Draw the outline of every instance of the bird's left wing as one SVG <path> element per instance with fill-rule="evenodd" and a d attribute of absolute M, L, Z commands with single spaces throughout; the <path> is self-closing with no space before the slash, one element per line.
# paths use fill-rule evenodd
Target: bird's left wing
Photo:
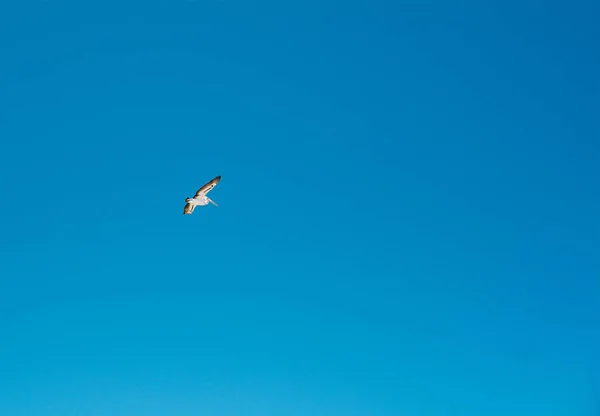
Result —
<path fill-rule="evenodd" d="M 196 192 L 195 197 L 199 197 L 200 196 L 205 195 L 215 187 L 219 182 L 221 178 L 221 176 L 219 175 L 210 181 L 205 184 Z"/>

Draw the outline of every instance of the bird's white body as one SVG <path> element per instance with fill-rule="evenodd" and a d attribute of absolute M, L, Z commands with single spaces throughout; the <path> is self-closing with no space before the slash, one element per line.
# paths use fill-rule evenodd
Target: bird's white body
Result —
<path fill-rule="evenodd" d="M 219 175 L 208 182 L 199 189 L 198 190 L 193 198 L 189 198 L 189 197 L 185 199 L 186 204 L 184 208 L 184 214 L 191 214 L 194 210 L 196 206 L 205 206 L 211 203 L 218 206 L 214 201 L 207 197 L 208 192 L 212 190 L 220 180 L 221 176 Z"/>
<path fill-rule="evenodd" d="M 207 196 L 206 195 L 202 195 L 200 196 L 186 199 L 186 202 L 190 203 L 191 205 L 198 206 L 204 206 L 209 204 L 209 200 Z"/>

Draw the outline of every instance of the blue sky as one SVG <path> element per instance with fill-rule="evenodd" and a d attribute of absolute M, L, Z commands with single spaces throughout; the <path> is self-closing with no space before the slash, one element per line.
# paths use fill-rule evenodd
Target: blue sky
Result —
<path fill-rule="evenodd" d="M 0 183 L 4 196 L 0 209 L 0 414 L 8 416 L 101 415 L 409 415 L 524 416 L 585 415 L 597 412 L 600 293 L 599 100 L 598 5 L 591 3 L 494 2 L 452 6 L 432 0 L 425 2 L 232 2 L 42 2 L 15 2 L 0 7 L 0 111 Z M 184 199 L 217 174 L 223 179 L 210 195 L 219 205 L 198 208 L 191 217 L 182 215 Z"/>

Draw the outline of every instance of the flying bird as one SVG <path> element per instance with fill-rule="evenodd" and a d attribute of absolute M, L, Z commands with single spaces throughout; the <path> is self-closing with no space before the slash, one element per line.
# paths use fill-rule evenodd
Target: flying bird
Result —
<path fill-rule="evenodd" d="M 192 214 L 192 213 L 197 205 L 204 206 L 210 202 L 216 206 L 218 206 L 214 201 L 207 197 L 208 192 L 210 191 L 217 185 L 221 178 L 220 174 L 205 184 L 200 188 L 198 190 L 193 198 L 187 197 L 185 200 L 186 204 L 183 211 L 184 215 L 188 214 Z"/>

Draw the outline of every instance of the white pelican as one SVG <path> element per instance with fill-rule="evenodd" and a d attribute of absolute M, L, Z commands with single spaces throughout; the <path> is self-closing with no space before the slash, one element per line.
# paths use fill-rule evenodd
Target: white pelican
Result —
<path fill-rule="evenodd" d="M 219 206 L 213 201 L 207 197 L 208 192 L 212 190 L 217 184 L 220 181 L 221 177 L 220 175 L 214 178 L 208 182 L 200 188 L 198 190 L 193 198 L 187 197 L 185 200 L 186 204 L 183 211 L 184 215 L 187 214 L 192 214 L 192 213 L 197 205 L 204 206 L 210 202 L 216 206 Z"/>

